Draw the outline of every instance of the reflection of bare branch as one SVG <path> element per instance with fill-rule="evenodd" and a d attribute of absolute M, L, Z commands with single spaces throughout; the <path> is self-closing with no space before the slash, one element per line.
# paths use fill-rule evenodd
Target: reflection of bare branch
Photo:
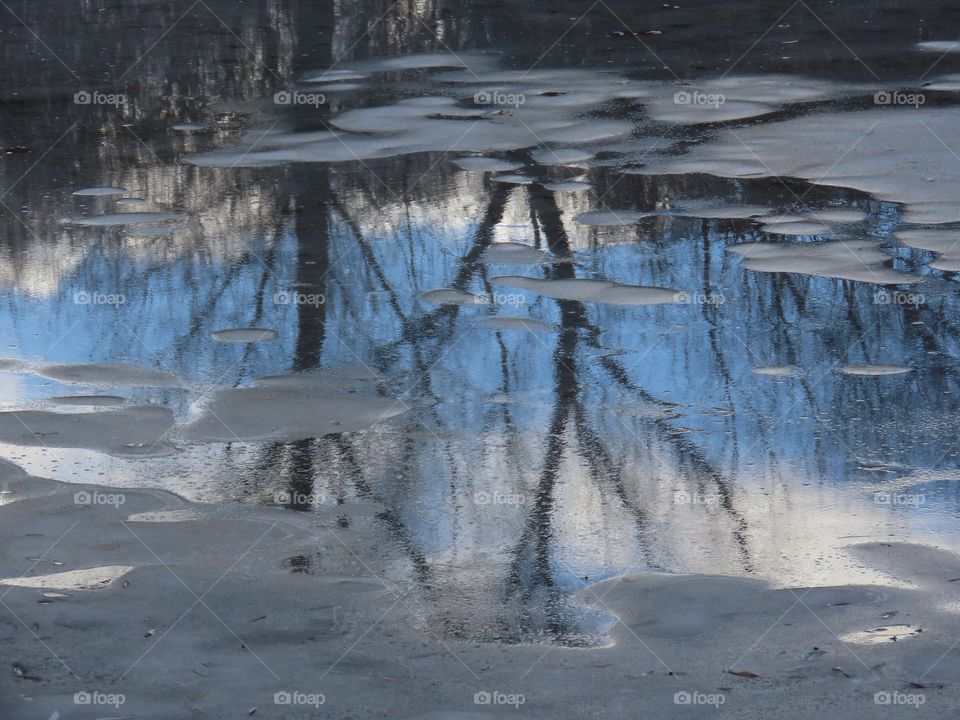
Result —
<path fill-rule="evenodd" d="M 721 505 L 734 522 L 733 536 L 742 556 L 745 568 L 750 570 L 751 562 L 747 539 L 747 523 L 744 517 L 736 510 L 731 489 L 721 473 L 706 460 L 698 448 L 683 435 L 678 435 L 673 427 L 664 419 L 656 419 L 654 424 L 659 430 L 666 443 L 673 448 L 679 463 L 689 465 L 697 478 L 708 478 L 716 486 L 721 498 Z M 531 193 L 531 201 L 535 204 L 543 231 L 551 251 L 562 257 L 570 257 L 570 247 L 553 195 L 535 186 Z M 564 318 L 570 316 L 578 327 L 585 329 L 588 344 L 598 348 L 599 331 L 591 325 L 581 304 L 559 301 Z M 660 400 L 635 385 L 615 359 L 608 357 L 601 359 L 601 366 L 608 370 L 612 378 L 634 392 L 639 392 L 644 399 L 668 408 L 670 404 Z M 561 264 L 555 271 L 556 275 L 573 277 L 573 264 Z"/>
<path fill-rule="evenodd" d="M 637 533 L 637 540 L 648 565 L 655 565 L 656 561 L 647 542 L 647 524 L 649 519 L 647 513 L 628 496 L 620 468 L 613 461 L 598 435 L 589 424 L 581 402 L 574 404 L 574 418 L 578 447 L 587 463 L 594 480 L 601 489 L 604 483 L 612 484 L 615 494 L 625 508 L 633 515 Z"/>
<path fill-rule="evenodd" d="M 404 325 L 400 338 L 379 349 L 378 356 L 385 358 L 395 357 L 395 348 L 404 344 L 409 344 L 419 352 L 419 347 L 425 340 L 434 340 L 434 356 L 438 355 L 447 344 L 454 328 L 453 322 L 459 314 L 459 307 L 454 305 L 446 305 L 409 321 Z M 501 222 L 511 188 L 499 183 L 494 188 L 484 216 L 479 223 L 475 232 L 473 245 L 461 259 L 460 268 L 451 286 L 463 290 L 477 273 L 482 265 L 482 255 L 493 240 L 495 227 Z M 428 381 L 426 369 L 432 366 L 434 360 L 422 360 L 418 370 L 420 380 Z M 443 320 L 448 321 L 441 326 Z"/>

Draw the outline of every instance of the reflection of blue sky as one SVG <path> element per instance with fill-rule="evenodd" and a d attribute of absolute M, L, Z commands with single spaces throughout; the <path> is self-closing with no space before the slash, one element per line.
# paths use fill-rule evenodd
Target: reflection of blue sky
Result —
<path fill-rule="evenodd" d="M 246 377 L 288 370 L 296 329 L 295 307 L 275 304 L 273 298 L 284 281 L 283 275 L 269 273 L 260 293 L 266 248 L 254 246 L 248 261 L 234 266 L 208 259 L 180 258 L 169 264 L 141 264 L 135 267 L 119 251 L 108 255 L 99 247 L 91 250 L 76 271 L 61 281 L 57 294 L 44 299 L 9 291 L 0 306 L 0 340 L 8 349 L 8 356 L 39 362 L 126 362 L 175 372 L 186 383 L 216 382 L 229 385 L 241 374 Z M 279 329 L 279 340 L 250 347 L 213 341 L 209 333 L 217 329 L 249 326 L 257 317 L 256 296 L 263 296 L 261 324 Z M 83 293 L 121 294 L 125 301 L 119 305 L 77 303 L 74 298 Z M 293 263 L 295 238 L 286 234 L 277 246 L 276 265 L 289 267 Z M 26 378 L 26 388 L 36 388 L 51 381 Z M 28 390 L 30 398 L 44 391 Z"/>
<path fill-rule="evenodd" d="M 577 274 L 723 297 L 723 303 L 634 307 L 588 304 L 570 361 L 576 367 L 580 419 L 605 455 L 609 472 L 595 473 L 571 420 L 565 427 L 547 529 L 554 582 L 565 590 L 633 567 L 740 573 L 746 569 L 797 582 L 842 582 L 855 565 L 840 550 L 848 542 L 895 537 L 955 544 L 957 497 L 950 481 L 932 485 L 923 508 L 878 507 L 871 494 L 899 475 L 863 468 L 885 464 L 904 468 L 951 467 L 955 384 L 952 366 L 954 300 L 937 281 L 923 287 L 928 303 L 917 310 L 873 303 L 876 287 L 822 278 L 745 271 L 727 246 L 753 237 L 714 222 L 705 237 L 701 221 L 677 219 L 628 231 L 599 231 L 597 249 L 576 251 Z M 478 230 L 477 218 L 453 218 L 442 226 L 417 222 L 382 231 L 372 208 L 356 219 L 370 254 L 365 256 L 349 225 L 337 216 L 329 225 L 330 273 L 314 273 L 322 288 L 298 281 L 298 242 L 321 241 L 315 228 L 297 228 L 293 213 L 276 239 L 256 234 L 241 261 L 225 261 L 204 252 L 134 262 L 103 237 L 52 296 L 39 299 L 8 289 L 0 301 L 0 337 L 10 356 L 45 362 L 128 362 L 170 370 L 185 380 L 186 390 L 110 390 L 136 399 L 169 404 L 183 413 L 210 385 L 231 386 L 294 368 L 300 308 L 273 302 L 277 292 L 325 293 L 326 307 L 305 312 L 324 316 L 323 367 L 370 365 L 386 380 L 382 389 L 411 408 L 398 419 L 346 439 L 357 463 L 352 467 L 335 439 L 316 442 L 315 483 L 331 496 L 358 497 L 358 472 L 415 546 L 443 574 L 505 578 L 536 496 L 558 395 L 556 350 L 560 332 L 497 331 L 479 322 L 492 314 L 529 317 L 561 327 L 560 303 L 526 291 L 522 305 L 440 309 L 418 299 L 422 292 L 452 284 Z M 159 484 L 193 497 L 264 501 L 290 478 L 290 469 L 257 445 L 187 447 L 181 455 L 160 460 L 122 461 L 83 451 L 6 450 L 36 473 L 116 484 Z M 3 374 L 6 407 L 51 395 L 85 391 L 27 375 Z M 248 347 L 212 341 L 212 330 L 252 325 L 275 328 L 280 339 Z M 832 367 L 849 362 L 900 364 L 916 368 L 910 375 L 882 378 L 841 376 Z M 486 292 L 483 275 L 543 273 L 539 268 L 480 267 L 464 290 Z M 76 292 L 124 293 L 125 303 L 117 308 L 74 304 Z M 761 377 L 751 371 L 757 365 L 793 365 L 805 370 L 804 378 Z M 514 506 L 477 507 L 475 493 L 491 491 L 525 498 Z M 678 489 L 714 499 L 701 506 L 678 506 L 673 499 Z M 872 218 L 879 230 L 889 219 Z M 515 226 L 512 237 L 530 236 Z"/>

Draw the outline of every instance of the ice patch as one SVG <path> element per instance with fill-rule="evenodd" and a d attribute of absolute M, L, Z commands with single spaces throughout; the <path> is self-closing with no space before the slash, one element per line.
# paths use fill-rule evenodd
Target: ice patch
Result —
<path fill-rule="evenodd" d="M 922 282 L 922 279 L 884 267 L 882 263 L 890 261 L 890 256 L 879 250 L 874 242 L 863 240 L 851 241 L 832 241 L 814 244 L 788 245 L 768 243 L 752 243 L 731 246 L 727 249 L 744 257 L 743 267 L 750 270 L 772 273 L 798 273 L 831 278 L 844 279 L 877 284 L 901 284 Z"/>
<path fill-rule="evenodd" d="M 28 362 L 13 358 L 0 358 L 0 372 L 28 372 L 31 370 L 31 366 Z"/>
<path fill-rule="evenodd" d="M 493 158 L 483 157 L 467 157 L 454 160 L 454 163 L 464 170 L 476 172 L 506 172 L 519 168 L 521 164 Z"/>
<path fill-rule="evenodd" d="M 119 386 L 160 387 L 174 387 L 180 385 L 177 377 L 170 373 L 128 364 L 93 363 L 89 364 L 71 364 L 49 365 L 39 369 L 36 374 L 64 383 L 109 387 Z"/>
<path fill-rule="evenodd" d="M 548 183 L 544 185 L 544 188 L 552 192 L 578 192 L 591 189 L 592 185 L 586 182 L 574 181 L 568 181 L 564 182 Z"/>
<path fill-rule="evenodd" d="M 898 231 L 895 235 L 896 239 L 908 247 L 934 252 L 938 255 L 937 259 L 929 264 L 931 268 L 945 271 L 960 272 L 960 230 L 922 229 Z"/>
<path fill-rule="evenodd" d="M 309 73 L 302 78 L 304 82 L 317 83 L 352 82 L 366 79 L 370 76 L 367 74 L 348 69 L 330 69 L 323 71 L 318 71 Z"/>
<path fill-rule="evenodd" d="M 404 404 L 392 399 L 332 390 L 320 386 L 312 375 L 290 376 L 287 385 L 274 384 L 218 391 L 201 411 L 199 418 L 184 428 L 184 436 L 188 442 L 202 443 L 207 442 L 260 441 L 266 440 L 287 441 L 320 437 L 328 434 L 355 431 L 400 414 L 407 409 Z"/>
<path fill-rule="evenodd" d="M 75 218 L 70 221 L 73 225 L 86 226 L 105 227 L 157 223 L 177 222 L 183 220 L 184 216 L 176 213 L 154 212 L 134 212 L 132 213 L 123 213 L 111 214 L 86 218 Z"/>
<path fill-rule="evenodd" d="M 773 208 L 753 205 L 730 205 L 705 201 L 687 203 L 675 211 L 678 215 L 706 219 L 750 219 L 770 214 L 774 212 Z"/>
<path fill-rule="evenodd" d="M 73 192 L 73 195 L 78 196 L 109 196 L 123 194 L 128 191 L 126 189 L 119 187 L 91 187 L 77 190 Z"/>
<path fill-rule="evenodd" d="M 773 234 L 799 236 L 823 236 L 829 234 L 831 229 L 830 227 L 821 223 L 802 221 L 797 222 L 777 223 L 762 223 L 763 230 L 768 233 Z"/>
<path fill-rule="evenodd" d="M 866 219 L 867 214 L 860 210 L 848 208 L 822 208 L 824 209 L 811 210 L 807 211 L 806 215 L 818 221 L 828 224 L 846 224 L 859 223 Z"/>
<path fill-rule="evenodd" d="M 64 406 L 103 407 L 112 407 L 121 405 L 125 402 L 125 398 L 117 396 L 103 395 L 71 395 L 69 396 L 57 396 L 49 398 L 48 401 L 54 404 Z"/>
<path fill-rule="evenodd" d="M 786 377 L 795 378 L 803 376 L 803 372 L 799 368 L 792 366 L 759 366 L 752 369 L 753 373 L 761 376 L 778 377 Z"/>
<path fill-rule="evenodd" d="M 945 41 L 927 41 L 918 43 L 915 47 L 919 50 L 926 52 L 939 53 L 939 54 L 948 53 L 960 52 L 960 41 L 951 40 Z"/>
<path fill-rule="evenodd" d="M 134 406 L 115 410 L 76 413 L 64 413 L 30 410 L 0 412 L 0 441 L 17 445 L 35 447 L 80 448 L 121 455 L 128 453 L 128 448 L 141 447 L 141 456 L 150 454 L 161 439 L 173 426 L 174 418 L 171 409 L 155 406 Z M 167 447 L 156 447 L 157 453 L 167 453 Z"/>
<path fill-rule="evenodd" d="M 333 162 L 375 159 L 412 153 L 457 151 L 484 153 L 523 149 L 540 143 L 579 144 L 629 136 L 633 129 L 632 122 L 583 116 L 583 106 L 565 107 L 555 101 L 543 104 L 529 101 L 519 108 L 493 109 L 485 105 L 463 108 L 454 97 L 424 96 L 401 100 L 391 105 L 351 109 L 330 119 L 333 131 L 290 133 L 280 131 L 249 133 L 238 148 L 195 155 L 186 159 L 192 164 L 221 167 L 252 167 L 289 162 Z M 602 96 L 589 98 L 591 103 L 604 100 Z"/>
<path fill-rule="evenodd" d="M 534 161 L 542 165 L 559 165 L 564 166 L 575 165 L 579 165 L 588 161 L 593 157 L 593 153 L 574 148 L 545 148 L 532 153 L 532 157 Z"/>
<path fill-rule="evenodd" d="M 647 305 L 679 302 L 677 291 L 660 287 L 630 285 L 608 280 L 577 279 L 550 280 L 515 276 L 502 276 L 490 278 L 492 283 L 512 288 L 529 290 L 553 299 L 603 303 L 622 305 Z"/>
<path fill-rule="evenodd" d="M 442 288 L 425 292 L 420 296 L 422 300 L 429 303 L 439 305 L 479 305 L 488 304 L 489 300 L 483 295 L 468 293 L 452 288 Z"/>
<path fill-rule="evenodd" d="M 902 641 L 908 638 L 917 636 L 922 630 L 906 623 L 876 627 L 871 629 L 846 633 L 838 638 L 843 642 L 864 645 L 876 645 Z"/>
<path fill-rule="evenodd" d="M 649 114 L 654 120 L 682 125 L 726 122 L 756 117 L 770 113 L 785 105 L 818 101 L 839 97 L 851 90 L 846 86 L 833 82 L 788 75 L 767 75 L 763 76 L 733 76 L 719 79 L 705 80 L 696 84 L 659 86 L 649 102 Z"/>
<path fill-rule="evenodd" d="M 738 129 L 735 134 L 720 132 L 718 141 L 696 147 L 682 157 L 667 160 L 644 169 L 647 173 L 670 174 L 707 173 L 728 177 L 792 177 L 805 179 L 816 185 L 848 187 L 871 194 L 879 199 L 908 205 L 905 221 L 920 224 L 960 223 L 960 164 L 956 159 L 960 149 L 955 130 L 960 120 L 960 108 L 885 107 L 873 110 L 841 113 L 810 114 L 798 118 Z"/>
<path fill-rule="evenodd" d="M 912 368 L 908 367 L 889 365 L 860 364 L 858 365 L 848 365 L 838 368 L 838 372 L 846 375 L 857 376 L 886 376 L 906 374 L 912 371 Z"/>
<path fill-rule="evenodd" d="M 113 566 L 103 566 L 52 574 L 27 577 L 0 579 L 0 585 L 28 588 L 44 589 L 49 588 L 67 590 L 88 590 L 99 589 L 108 585 L 133 570 L 134 566 L 115 565 Z"/>
<path fill-rule="evenodd" d="M 484 253 L 484 261 L 495 264 L 516 265 L 530 265 L 548 263 L 557 259 L 553 256 L 524 243 L 508 242 L 492 243 Z"/>
<path fill-rule="evenodd" d="M 522 185 L 532 184 L 535 180 L 528 176 L 517 174 L 505 174 L 501 175 L 496 175 L 491 178 L 492 181 L 502 183 Z"/>
<path fill-rule="evenodd" d="M 231 343 L 255 343 L 269 341 L 277 338 L 278 334 L 275 330 L 263 328 L 238 328 L 234 329 L 226 329 L 212 332 L 211 337 L 218 342 Z"/>

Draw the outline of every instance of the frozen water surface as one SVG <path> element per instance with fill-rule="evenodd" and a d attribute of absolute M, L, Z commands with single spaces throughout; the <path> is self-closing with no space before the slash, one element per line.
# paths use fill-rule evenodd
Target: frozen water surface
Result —
<path fill-rule="evenodd" d="M 6 624 L 0 624 L 7 672 L 0 676 L 0 717 L 280 717 L 275 692 L 327 692 L 319 715 L 404 718 L 501 715 L 475 692 L 527 693 L 523 717 L 682 717 L 675 692 L 724 692 L 730 717 L 812 717 L 828 704 L 844 720 L 873 717 L 875 692 L 923 692 L 932 718 L 955 712 L 960 671 L 956 602 L 960 517 L 956 436 L 960 373 L 960 54 L 950 36 L 957 12 L 945 2 L 664 3 L 264 2 L 71 2 L 17 3 L 4 26 L 0 139 L 0 579 Z M 129 708 L 81 707 L 72 696 L 91 681 L 130 695 Z M 189 587 L 237 636 L 209 618 Z"/>
<path fill-rule="evenodd" d="M 278 333 L 274 330 L 267 328 L 236 328 L 230 329 L 217 330 L 211 333 L 211 337 L 219 342 L 232 343 L 252 343 L 263 342 L 273 340 L 278 337 Z"/>

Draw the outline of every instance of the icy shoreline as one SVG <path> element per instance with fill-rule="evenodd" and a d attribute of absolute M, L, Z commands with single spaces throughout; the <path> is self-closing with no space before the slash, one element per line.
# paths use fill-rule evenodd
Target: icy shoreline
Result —
<path fill-rule="evenodd" d="M 278 508 L 196 505 L 162 492 L 71 485 L 29 476 L 11 464 L 3 463 L 0 515 L 2 630 L 8 671 L 0 682 L 2 717 L 16 720 L 40 717 L 234 718 L 373 717 L 478 720 L 510 712 L 512 717 L 679 717 L 722 710 L 724 717 L 818 718 L 828 708 L 835 718 L 876 718 L 878 712 L 941 714 L 957 704 L 960 652 L 952 647 L 960 632 L 951 581 L 960 576 L 960 556 L 918 545 L 874 543 L 851 548 L 865 565 L 887 574 L 901 587 L 857 586 L 777 589 L 757 580 L 716 576 L 651 574 L 625 576 L 589 586 L 576 599 L 618 617 L 608 647 L 586 649 L 468 643 L 445 637 L 424 600 L 394 580 L 377 558 L 376 536 L 363 512 L 345 519 L 335 511 L 307 515 Z M 123 698 L 119 707 L 75 704 L 75 692 L 92 701 Z M 101 568 L 82 579 L 76 571 Z"/>

